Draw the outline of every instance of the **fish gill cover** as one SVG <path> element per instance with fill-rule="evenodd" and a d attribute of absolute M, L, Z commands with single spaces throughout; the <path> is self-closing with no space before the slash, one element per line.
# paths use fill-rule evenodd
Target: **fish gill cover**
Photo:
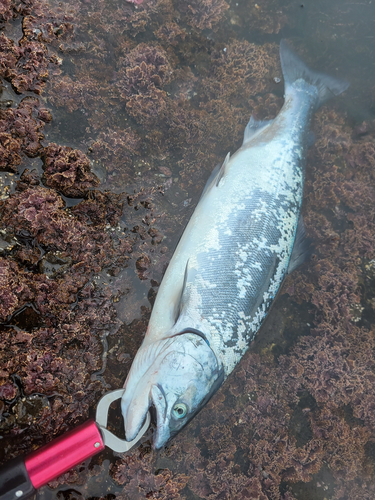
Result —
<path fill-rule="evenodd" d="M 306 47 L 303 56 L 313 67 L 334 73 L 337 66 L 351 83 L 356 104 L 374 108 L 372 86 L 352 67 L 345 73 L 344 47 L 357 55 L 358 61 L 373 60 L 364 22 L 358 19 L 358 11 L 371 18 L 365 7 L 332 5 L 322 15 L 318 6 L 271 0 L 257 2 L 144 0 L 138 5 L 117 0 L 72 1 L 1 0 L 0 74 L 3 79 L 0 116 L 1 221 L 0 244 L 0 462 L 30 451 L 87 419 L 102 393 L 121 386 L 147 327 L 151 305 L 175 244 L 213 167 L 241 143 L 243 130 L 252 112 L 260 119 L 274 118 L 281 106 L 283 93 L 276 38 L 282 29 L 295 34 L 295 46 L 301 53 L 303 28 L 322 45 L 327 55 L 312 59 Z M 124 457 L 100 455 L 86 467 L 77 467 L 52 483 L 53 492 L 41 491 L 45 498 L 149 498 L 260 499 L 373 499 L 375 492 L 375 315 L 375 128 L 371 114 L 347 113 L 344 103 L 336 102 L 318 111 L 313 125 L 316 141 L 309 154 L 303 211 L 307 232 L 315 241 L 316 257 L 288 278 L 271 315 L 251 348 L 225 385 L 195 420 L 160 453 L 151 452 L 150 431 L 140 446 Z M 352 38 L 357 29 L 356 45 L 345 41 Z M 330 21 L 335 18 L 334 37 Z"/>

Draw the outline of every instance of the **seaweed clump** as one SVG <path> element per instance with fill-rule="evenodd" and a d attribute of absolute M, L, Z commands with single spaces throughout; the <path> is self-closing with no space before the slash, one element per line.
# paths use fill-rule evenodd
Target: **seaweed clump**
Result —
<path fill-rule="evenodd" d="M 44 137 L 42 132 L 45 124 L 51 121 L 51 115 L 45 108 L 41 106 L 38 100 L 34 98 L 24 98 L 16 108 L 6 109 L 0 109 L 0 150 L 1 154 L 0 169 L 13 172 L 17 172 L 17 168 L 21 163 L 23 153 L 29 157 L 35 157 L 42 149 L 41 141 Z"/>
<path fill-rule="evenodd" d="M 50 144 L 43 152 L 45 185 L 62 193 L 68 197 L 77 198 L 85 195 L 89 189 L 98 186 L 99 180 L 96 175 L 91 172 L 90 164 L 88 159 L 83 153 L 78 150 L 73 150 L 72 148 L 59 146 L 55 144 Z"/>
<path fill-rule="evenodd" d="M 11 82 L 15 90 L 20 93 L 27 91 L 32 91 L 39 95 L 45 86 L 45 82 L 49 74 L 48 69 L 49 60 L 46 48 L 43 44 L 33 41 L 26 42 L 22 45 L 18 46 L 3 34 L 0 34 L 0 75 L 7 80 Z"/>
<path fill-rule="evenodd" d="M 0 295 L 1 299 L 0 316 L 0 321 L 6 321 L 19 307 L 27 302 L 31 295 L 31 291 L 22 278 L 22 271 L 15 262 L 0 258 Z"/>
<path fill-rule="evenodd" d="M 172 69 L 165 52 L 161 47 L 140 44 L 128 54 L 124 60 L 124 68 L 119 72 L 122 77 L 119 84 L 121 87 L 121 95 L 126 98 L 126 107 L 130 115 L 134 118 L 141 124 L 147 122 L 148 126 L 154 124 L 159 117 L 165 111 L 166 105 L 166 92 L 161 88 L 170 82 L 172 74 Z"/>
<path fill-rule="evenodd" d="M 195 0 L 191 0 L 188 2 L 181 2 L 177 5 L 179 10 L 185 13 L 188 24 L 200 30 L 217 28 L 218 23 L 221 21 L 225 12 L 229 7 L 228 3 L 223 0 L 205 0 L 201 1 Z"/>
<path fill-rule="evenodd" d="M 114 467 L 112 472 L 113 476 L 117 483 L 125 486 L 123 493 L 117 497 L 121 499 L 134 498 L 147 498 L 151 493 L 153 498 L 160 499 L 178 499 L 187 482 L 188 478 L 185 474 L 177 474 L 166 468 L 160 469 L 157 475 L 153 474 L 154 465 L 152 459 L 152 455 L 148 446 L 142 448 L 141 453 L 128 455 L 121 461 L 121 465 Z"/>

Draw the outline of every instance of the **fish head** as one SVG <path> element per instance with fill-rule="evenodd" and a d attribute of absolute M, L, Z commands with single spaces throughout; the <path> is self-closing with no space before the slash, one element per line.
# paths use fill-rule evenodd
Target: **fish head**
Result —
<path fill-rule="evenodd" d="M 122 411 L 125 423 L 126 438 L 130 440 L 134 439 L 139 431 L 150 406 L 154 406 L 156 413 L 157 426 L 153 444 L 155 449 L 161 448 L 203 407 L 224 381 L 224 372 L 214 353 L 206 341 L 198 335 L 191 333 L 184 333 L 159 342 L 160 346 L 151 344 L 144 348 L 154 352 L 138 352 L 142 358 L 147 358 L 150 366 L 143 366 L 142 374 L 136 373 L 138 363 L 136 358 L 134 364 L 135 373 L 130 373 L 125 384 L 125 391 L 122 401 Z"/>

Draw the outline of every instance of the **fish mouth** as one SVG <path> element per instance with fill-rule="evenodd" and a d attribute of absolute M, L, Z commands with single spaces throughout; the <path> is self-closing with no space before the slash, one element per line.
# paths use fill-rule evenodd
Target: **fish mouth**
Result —
<path fill-rule="evenodd" d="M 161 386 L 156 384 L 152 385 L 150 393 L 154 407 L 155 407 L 156 413 L 157 424 L 155 436 L 153 440 L 153 448 L 158 449 L 162 448 L 170 438 L 169 420 L 167 414 L 167 403 L 165 395 L 163 390 Z"/>
<path fill-rule="evenodd" d="M 122 401 L 122 412 L 124 416 L 125 433 L 127 442 L 135 439 L 141 428 L 145 419 L 150 406 L 153 405 L 156 411 L 156 417 L 157 425 L 155 435 L 153 441 L 153 449 L 161 449 L 171 437 L 169 427 L 169 420 L 167 416 L 167 404 L 165 395 L 161 386 L 155 384 L 151 386 L 149 394 L 141 394 L 133 398 L 129 401 Z"/>
<path fill-rule="evenodd" d="M 125 434 L 128 441 L 134 440 L 141 428 L 151 403 L 151 388 L 153 384 L 153 379 L 163 357 L 165 352 L 171 344 L 171 339 L 167 338 L 150 344 L 139 350 L 134 360 L 130 371 L 124 385 L 125 391 L 121 403 L 121 409 L 124 420 Z"/>
<path fill-rule="evenodd" d="M 141 428 L 146 417 L 147 412 L 149 408 L 149 399 L 147 394 L 142 393 L 135 397 L 131 398 L 130 400 L 122 399 L 121 404 L 122 413 L 124 418 L 125 435 L 127 441 L 131 441 L 135 439 L 139 432 Z"/>

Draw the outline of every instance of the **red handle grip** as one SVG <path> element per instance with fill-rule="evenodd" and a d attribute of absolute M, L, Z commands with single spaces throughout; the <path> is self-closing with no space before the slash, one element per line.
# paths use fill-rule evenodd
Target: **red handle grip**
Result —
<path fill-rule="evenodd" d="M 102 437 L 95 421 L 89 420 L 78 427 L 66 433 L 32 453 L 25 458 L 25 465 L 34 488 L 39 488 L 68 470 L 92 456 L 102 451 L 105 447 Z"/>

